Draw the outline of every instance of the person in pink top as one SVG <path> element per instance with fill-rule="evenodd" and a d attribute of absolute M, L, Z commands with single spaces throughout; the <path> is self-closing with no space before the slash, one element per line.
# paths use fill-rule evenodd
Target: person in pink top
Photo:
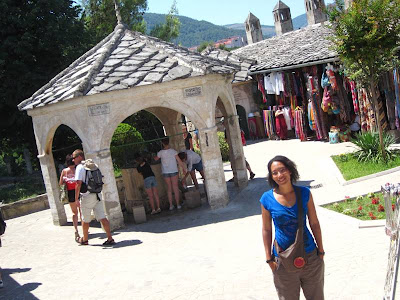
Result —
<path fill-rule="evenodd" d="M 75 229 L 75 238 L 79 238 L 78 225 L 78 208 L 75 202 L 75 188 L 76 184 L 75 177 L 75 165 L 74 163 L 71 155 L 67 155 L 66 158 L 66 162 L 67 168 L 63 169 L 60 176 L 59 184 L 61 187 L 64 183 L 67 186 L 68 200 L 70 206 L 73 214 L 72 221 L 73 219 L 73 225 Z"/>

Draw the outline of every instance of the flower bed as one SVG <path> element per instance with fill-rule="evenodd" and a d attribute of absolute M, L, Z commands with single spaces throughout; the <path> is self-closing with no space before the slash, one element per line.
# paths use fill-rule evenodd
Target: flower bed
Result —
<path fill-rule="evenodd" d="M 362 220 L 386 219 L 385 209 L 384 205 L 384 201 L 382 193 L 370 193 L 365 196 L 359 196 L 355 198 L 351 199 L 348 196 L 343 202 L 338 202 L 325 206 L 325 208 Z M 392 208 L 394 211 L 395 204 L 395 200 L 393 200 Z"/>

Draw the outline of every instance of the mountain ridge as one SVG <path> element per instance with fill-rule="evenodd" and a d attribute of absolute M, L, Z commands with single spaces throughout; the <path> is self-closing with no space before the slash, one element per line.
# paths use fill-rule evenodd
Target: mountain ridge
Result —
<path fill-rule="evenodd" d="M 203 41 L 210 42 L 215 42 L 222 39 L 237 36 L 245 37 L 246 35 L 244 23 L 236 23 L 224 25 L 216 25 L 210 22 L 202 20 L 201 21 L 184 16 L 178 16 L 181 23 L 181 28 L 180 33 L 177 39 L 172 42 L 179 44 L 185 47 L 192 47 L 200 45 Z M 165 14 L 145 13 L 143 17 L 147 24 L 147 32 L 148 34 L 155 25 L 165 22 Z M 307 26 L 307 22 L 306 15 L 304 14 L 293 19 L 294 30 Z M 271 25 L 261 25 L 264 39 L 271 37 L 275 35 L 275 28 Z"/>

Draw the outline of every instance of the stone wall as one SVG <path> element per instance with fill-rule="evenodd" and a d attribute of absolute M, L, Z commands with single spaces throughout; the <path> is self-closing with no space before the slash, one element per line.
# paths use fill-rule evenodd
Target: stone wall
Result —
<path fill-rule="evenodd" d="M 128 213 L 132 213 L 132 206 L 143 205 L 145 208 L 146 212 L 150 212 L 151 210 L 147 194 L 144 187 L 144 183 L 143 176 L 139 174 L 136 168 L 130 168 L 126 169 L 122 169 L 122 173 L 123 183 L 125 187 L 125 207 Z M 160 205 L 163 210 L 169 209 L 169 204 L 167 196 L 167 187 L 162 175 L 161 168 L 161 164 L 157 164 L 155 165 L 151 165 L 152 170 L 155 175 L 157 183 L 157 187 L 160 200 Z"/>
<path fill-rule="evenodd" d="M 3 216 L 6 220 L 26 215 L 32 213 L 47 209 L 49 208 L 48 197 L 47 199 L 47 194 L 42 194 L 42 195 L 8 204 L 4 204 L 0 206 L 1 211 Z"/>

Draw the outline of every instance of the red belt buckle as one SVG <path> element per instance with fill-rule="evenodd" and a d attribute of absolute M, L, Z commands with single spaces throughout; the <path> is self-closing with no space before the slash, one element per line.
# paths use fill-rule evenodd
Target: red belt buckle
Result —
<path fill-rule="evenodd" d="M 305 265 L 305 259 L 302 257 L 298 257 L 294 259 L 294 265 L 296 268 L 300 268 L 299 269 L 304 267 Z"/>

